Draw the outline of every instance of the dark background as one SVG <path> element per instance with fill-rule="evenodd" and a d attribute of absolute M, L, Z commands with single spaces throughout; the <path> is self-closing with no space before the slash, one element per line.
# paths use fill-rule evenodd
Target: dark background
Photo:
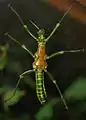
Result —
<path fill-rule="evenodd" d="M 15 43 L 8 38 L 8 37 L 4 35 L 6 31 L 7 32 L 8 32 L 23 44 L 24 44 L 34 53 L 36 52 L 37 46 L 37 42 L 26 32 L 25 31 L 21 25 L 19 21 L 13 12 L 7 7 L 9 3 L 10 3 L 15 10 L 19 13 L 22 18 L 24 22 L 24 23 L 28 25 L 28 27 L 34 35 L 38 35 L 35 33 L 38 32 L 34 28 L 29 21 L 29 20 L 33 20 L 40 28 L 44 28 L 46 31 L 45 35 L 46 37 L 50 34 L 56 23 L 60 20 L 64 13 L 58 11 L 49 5 L 43 3 L 42 1 L 38 0 L 0 0 L 0 44 L 3 45 L 7 43 L 9 44 L 9 48 L 7 51 L 7 58 L 8 62 L 6 66 L 0 74 L 0 82 L 1 86 L 7 85 L 14 88 L 18 79 L 18 75 L 22 73 L 24 71 L 28 69 L 32 69 L 32 65 L 33 59 L 31 56 Z M 86 54 L 85 50 L 86 46 L 86 24 L 74 19 L 69 15 L 67 15 L 63 21 L 61 25 L 57 30 L 53 36 L 49 41 L 46 47 L 46 51 L 49 56 L 52 53 L 57 51 L 64 50 L 79 49 L 84 48 L 84 53 L 80 52 L 81 53 L 66 53 L 63 55 L 57 56 L 48 61 L 48 70 L 53 76 L 56 79 L 59 86 L 62 92 L 62 93 L 79 77 L 86 77 Z M 23 80 L 21 82 L 19 86 L 20 89 L 23 90 L 27 91 L 26 95 L 15 105 L 11 106 L 9 112 L 11 117 L 18 117 L 22 115 L 23 114 L 28 113 L 32 119 L 30 120 L 34 119 L 34 116 L 40 108 L 41 106 L 36 96 L 34 82 L 29 85 L 30 80 L 36 81 L 35 80 L 35 76 L 36 75 L 32 74 L 31 75 L 24 77 L 25 81 Z M 77 120 L 76 116 L 74 111 L 76 102 L 75 104 L 75 102 L 71 104 L 69 102 L 69 106 L 72 106 L 69 111 L 64 111 L 64 105 L 61 109 L 55 106 L 54 110 L 52 120 L 59 119 L 73 120 Z M 57 92 L 55 87 L 48 77 L 49 76 L 45 75 L 45 84 L 48 97 L 52 99 L 60 95 Z M 84 120 L 85 118 L 86 113 L 84 112 L 85 115 L 81 114 L 81 118 L 77 119 Z M 4 113 L 3 107 L 2 106 L 1 113 Z M 57 114 L 58 111 L 58 116 Z"/>

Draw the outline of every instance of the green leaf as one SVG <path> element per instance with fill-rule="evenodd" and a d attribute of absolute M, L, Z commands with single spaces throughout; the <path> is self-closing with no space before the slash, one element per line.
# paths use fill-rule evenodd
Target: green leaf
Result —
<path fill-rule="evenodd" d="M 4 104 L 4 108 L 7 112 L 9 110 L 9 106 L 16 104 L 20 99 L 21 97 L 25 95 L 25 92 L 23 91 L 17 90 L 14 96 L 13 93 L 14 89 L 10 89 L 9 91 L 4 93 L 3 98 L 4 102 L 3 100 Z"/>
<path fill-rule="evenodd" d="M 1 59 L 0 62 L 0 70 L 3 70 L 5 67 L 7 63 L 7 61 L 4 57 L 4 59 Z"/>
<path fill-rule="evenodd" d="M 4 45 L 1 45 L 0 48 L 0 70 L 3 70 L 7 63 L 7 50 L 9 46 L 8 44 Z"/>
<path fill-rule="evenodd" d="M 0 94 L 4 93 L 5 92 L 5 88 L 3 87 L 1 87 L 0 90 Z"/>
<path fill-rule="evenodd" d="M 15 95 L 13 95 L 13 91 L 15 91 L 12 89 L 12 90 L 10 90 L 4 94 L 4 101 L 6 101 L 6 104 L 9 106 L 10 105 L 16 104 L 20 100 L 21 97 L 25 95 L 25 92 L 24 91 L 20 91 L 18 90 L 16 91 Z M 11 98 L 11 99 L 10 99 Z M 7 100 L 7 101 L 6 101 Z"/>
<path fill-rule="evenodd" d="M 48 103 L 48 104 L 41 108 L 40 109 L 38 113 L 37 113 L 35 117 L 36 117 L 36 120 L 42 120 L 47 119 L 48 120 L 52 117 L 53 113 L 53 108 L 51 103 Z"/>
<path fill-rule="evenodd" d="M 86 99 L 86 78 L 79 78 L 64 92 L 64 95 L 67 100 L 82 100 Z"/>

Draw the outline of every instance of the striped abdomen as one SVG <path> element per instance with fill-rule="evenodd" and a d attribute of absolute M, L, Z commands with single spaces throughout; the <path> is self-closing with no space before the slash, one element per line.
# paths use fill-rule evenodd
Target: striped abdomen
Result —
<path fill-rule="evenodd" d="M 41 104 L 45 103 L 46 101 L 46 93 L 44 85 L 44 72 L 43 74 L 42 70 L 37 70 L 36 73 L 36 90 L 37 96 Z"/>

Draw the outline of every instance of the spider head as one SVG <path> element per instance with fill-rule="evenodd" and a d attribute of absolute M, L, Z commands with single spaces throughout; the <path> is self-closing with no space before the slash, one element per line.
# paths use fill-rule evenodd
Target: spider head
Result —
<path fill-rule="evenodd" d="M 38 36 L 38 42 L 43 43 L 45 43 L 45 39 L 44 34 L 45 36 L 45 30 L 43 29 L 41 29 L 37 32 Z"/>
<path fill-rule="evenodd" d="M 45 32 L 45 30 L 43 29 L 41 29 L 37 32 L 38 36 L 39 37 L 44 36 Z"/>

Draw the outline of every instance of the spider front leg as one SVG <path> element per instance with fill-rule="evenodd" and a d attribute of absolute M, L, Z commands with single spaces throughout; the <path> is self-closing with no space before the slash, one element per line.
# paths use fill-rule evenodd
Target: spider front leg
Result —
<path fill-rule="evenodd" d="M 46 42 L 48 42 L 48 41 L 53 35 L 57 29 L 60 25 L 60 23 L 57 23 L 50 35 L 46 38 Z"/>
<path fill-rule="evenodd" d="M 61 24 L 65 17 L 69 12 L 71 9 L 73 5 L 74 4 L 71 4 L 68 9 L 64 14 L 62 18 L 60 20 L 56 25 L 49 36 L 46 38 L 46 42 L 50 39 L 58 28 Z"/>
<path fill-rule="evenodd" d="M 84 52 L 84 49 L 81 49 L 77 50 L 68 50 L 62 51 L 64 50 L 56 52 L 50 55 L 51 56 L 46 56 L 46 59 L 52 59 L 50 58 L 54 57 L 58 55 L 62 55 L 62 54 L 70 52 L 70 53 L 79 52 Z"/>
<path fill-rule="evenodd" d="M 8 6 L 11 10 L 18 18 L 20 22 L 23 26 L 24 28 L 29 34 L 31 36 L 37 41 L 39 40 L 30 32 L 30 31 L 27 26 L 28 25 L 25 25 L 21 17 L 20 16 L 9 3 Z M 34 23 L 34 25 L 35 25 L 35 24 Z"/>
<path fill-rule="evenodd" d="M 21 47 L 25 50 L 34 58 L 34 56 L 32 52 L 23 44 L 22 44 L 17 40 L 10 35 L 9 33 L 5 33 L 6 37 L 7 35 L 8 37 L 19 45 L 21 46 L 19 47 Z"/>
<path fill-rule="evenodd" d="M 29 74 L 35 71 L 34 68 L 33 70 L 29 70 L 24 72 L 20 75 L 19 74 L 19 79 L 18 80 L 15 88 L 13 92 L 11 97 L 4 101 L 6 102 L 13 98 L 13 97 L 15 94 L 21 80 L 24 76 L 24 75 Z"/>
<path fill-rule="evenodd" d="M 56 82 L 56 81 L 50 73 L 45 69 L 46 70 L 44 70 L 52 81 L 55 85 L 57 89 L 62 100 L 64 104 L 66 109 L 68 110 L 68 107 L 64 98 L 58 85 Z"/>
<path fill-rule="evenodd" d="M 31 20 L 28 21 L 38 30 L 40 30 L 38 26 Z"/>

